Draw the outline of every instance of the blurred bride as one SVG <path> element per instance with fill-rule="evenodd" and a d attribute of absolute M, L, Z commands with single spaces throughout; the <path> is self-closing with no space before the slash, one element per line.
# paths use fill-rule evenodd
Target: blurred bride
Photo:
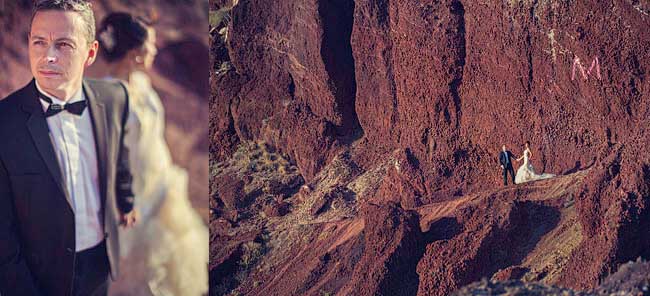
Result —
<path fill-rule="evenodd" d="M 523 158 L 524 163 L 518 168 L 515 179 L 515 183 L 519 184 L 532 181 L 544 179 L 555 177 L 557 175 L 547 173 L 539 174 L 536 173 L 534 168 L 530 162 L 532 155 L 530 148 L 530 142 L 526 141 L 524 150 L 521 157 L 516 160 L 520 162 Z"/>
<path fill-rule="evenodd" d="M 192 207 L 188 198 L 188 177 L 186 171 L 173 164 L 164 136 L 164 109 L 145 72 L 151 68 L 156 52 L 154 28 L 144 20 L 125 13 L 110 13 L 101 23 L 98 34 L 101 54 L 107 63 L 108 79 L 120 79 L 128 85 L 130 105 L 125 144 L 128 148 L 133 179 L 133 189 L 136 196 L 135 206 L 140 216 L 135 228 L 120 232 L 121 258 L 120 277 L 111 288 L 110 295 L 204 295 L 208 289 L 207 265 L 208 261 L 208 231 L 200 217 Z"/>

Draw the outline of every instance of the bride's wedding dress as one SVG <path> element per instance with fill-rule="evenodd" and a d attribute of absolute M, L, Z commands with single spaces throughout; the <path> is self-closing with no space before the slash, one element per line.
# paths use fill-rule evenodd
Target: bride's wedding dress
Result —
<path fill-rule="evenodd" d="M 556 176 L 553 174 L 547 174 L 549 173 L 541 174 L 536 174 L 532 165 L 529 161 L 529 158 L 531 153 L 529 149 L 525 149 L 523 156 L 524 163 L 518 169 L 516 174 L 515 179 L 516 184 L 532 181 L 550 178 Z"/>
<path fill-rule="evenodd" d="M 173 164 L 164 136 L 164 109 L 146 74 L 139 72 L 133 74 L 129 83 L 130 111 L 124 142 L 129 149 L 129 160 L 133 178 L 133 190 L 136 196 L 135 205 L 140 215 L 135 227 L 127 230 L 120 229 L 121 276 L 111 290 L 111 295 L 159 295 L 163 296 L 180 295 L 202 295 L 208 292 L 208 275 L 207 271 L 209 235 L 207 228 L 198 214 L 192 207 L 188 198 L 188 177 L 186 171 Z"/>

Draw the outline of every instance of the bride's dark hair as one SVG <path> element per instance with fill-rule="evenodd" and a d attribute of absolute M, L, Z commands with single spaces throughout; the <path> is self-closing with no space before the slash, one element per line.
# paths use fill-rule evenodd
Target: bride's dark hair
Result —
<path fill-rule="evenodd" d="M 526 141 L 525 144 L 528 146 L 530 146 L 530 141 Z"/>
<path fill-rule="evenodd" d="M 120 12 L 114 12 L 106 16 L 101 23 L 97 36 L 100 44 L 100 51 L 107 62 L 111 63 L 124 57 L 130 50 L 141 47 L 146 42 L 148 35 L 147 28 L 151 26 L 151 22 L 144 18 L 134 16 L 128 13 Z"/>

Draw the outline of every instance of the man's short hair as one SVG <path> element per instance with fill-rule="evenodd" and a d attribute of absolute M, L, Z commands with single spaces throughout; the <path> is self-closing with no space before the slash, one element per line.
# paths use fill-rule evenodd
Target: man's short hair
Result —
<path fill-rule="evenodd" d="M 85 25 L 84 29 L 85 31 L 84 35 L 85 35 L 88 44 L 92 43 L 95 39 L 95 21 L 94 14 L 92 10 L 92 5 L 88 1 L 80 0 L 37 0 L 34 5 L 30 22 L 30 33 L 31 31 L 31 25 L 37 12 L 50 10 L 65 11 L 72 11 L 80 14 Z"/>

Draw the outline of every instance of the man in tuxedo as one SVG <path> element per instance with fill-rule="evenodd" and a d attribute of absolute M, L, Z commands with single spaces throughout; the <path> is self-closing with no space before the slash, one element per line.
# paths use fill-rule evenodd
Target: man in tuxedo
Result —
<path fill-rule="evenodd" d="M 83 79 L 84 70 L 94 62 L 99 47 L 95 37 L 95 22 L 90 4 L 80 0 L 40 0 L 35 4 L 28 41 L 30 66 L 34 79 L 24 87 L 0 101 L 0 296 L 29 295 L 107 295 L 109 277 L 117 277 L 119 255 L 117 229 L 119 224 L 127 228 L 134 224 L 137 216 L 133 208 L 133 197 L 126 149 L 123 145 L 124 129 L 128 111 L 128 95 L 124 84 Z"/>
<path fill-rule="evenodd" d="M 503 171 L 503 175 L 504 185 L 508 186 L 507 177 L 508 172 L 509 172 L 512 179 L 512 184 L 516 184 L 515 181 L 515 177 L 514 170 L 512 164 L 512 158 L 516 159 L 516 158 L 511 152 L 507 150 L 505 145 L 503 145 L 502 148 L 502 152 L 499 153 L 499 162 L 501 167 Z"/>

